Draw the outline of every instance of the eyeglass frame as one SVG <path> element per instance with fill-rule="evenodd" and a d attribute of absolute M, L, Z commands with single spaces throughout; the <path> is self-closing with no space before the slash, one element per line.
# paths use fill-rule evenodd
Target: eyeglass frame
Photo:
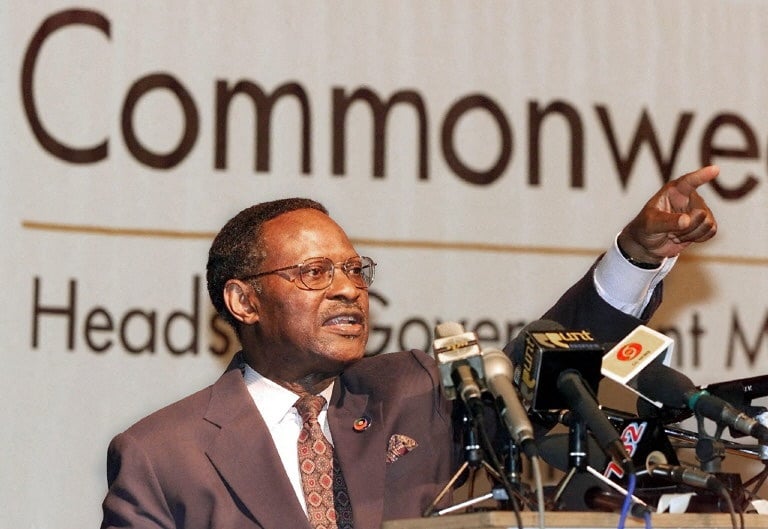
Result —
<path fill-rule="evenodd" d="M 314 291 L 318 291 L 326 289 L 332 284 L 335 276 L 335 271 L 338 267 L 350 281 L 354 284 L 355 288 L 367 290 L 373 282 L 375 275 L 375 268 L 377 264 L 372 258 L 365 256 L 357 256 L 351 257 L 339 263 L 335 263 L 329 258 L 321 256 L 308 258 L 297 264 L 287 266 L 276 269 L 242 277 L 241 280 L 246 281 L 260 278 L 267 275 L 278 274 L 293 269 L 299 269 L 297 277 L 291 278 L 283 277 L 301 289 L 301 287 L 296 282 L 297 278 L 306 290 Z M 309 262 L 321 259 L 331 263 L 330 278 L 326 286 L 318 288 L 313 288 L 306 284 L 301 273 L 301 268 Z M 367 260 L 371 269 L 370 281 L 363 286 L 358 286 L 350 277 L 347 270 L 347 265 L 352 259 Z"/>

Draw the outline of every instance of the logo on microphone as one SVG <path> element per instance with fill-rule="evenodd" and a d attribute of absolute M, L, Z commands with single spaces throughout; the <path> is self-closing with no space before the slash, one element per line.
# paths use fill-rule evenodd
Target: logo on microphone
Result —
<path fill-rule="evenodd" d="M 620 361 L 630 361 L 637 357 L 641 354 L 643 350 L 642 345 L 636 342 L 632 342 L 624 345 L 617 351 L 616 355 L 616 359 Z"/>
<path fill-rule="evenodd" d="M 545 347 L 569 349 L 579 346 L 581 342 L 587 342 L 591 345 L 595 342 L 589 330 L 582 330 L 580 331 L 573 331 L 561 332 L 557 331 L 547 332 L 536 332 L 532 334 L 536 341 Z"/>
<path fill-rule="evenodd" d="M 639 325 L 635 329 L 608 352 L 602 359 L 601 374 L 621 384 L 633 389 L 629 382 L 643 369 L 655 359 L 666 352 L 671 353 L 673 340 L 666 336 L 643 325 Z"/>
<path fill-rule="evenodd" d="M 643 437 L 646 428 L 647 422 L 633 422 L 626 426 L 622 432 L 621 436 L 621 440 L 627 453 L 630 457 L 634 456 L 638 449 L 638 446 Z M 624 469 L 614 461 L 611 461 L 604 471 L 604 475 L 610 478 L 613 474 L 622 479 L 624 473 Z"/>

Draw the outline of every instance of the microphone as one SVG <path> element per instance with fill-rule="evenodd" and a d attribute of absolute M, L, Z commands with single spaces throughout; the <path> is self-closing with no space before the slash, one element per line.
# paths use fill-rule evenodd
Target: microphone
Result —
<path fill-rule="evenodd" d="M 646 468 L 649 475 L 663 477 L 673 482 L 686 485 L 697 488 L 702 488 L 721 493 L 726 490 L 723 483 L 713 475 L 698 469 L 688 467 L 672 465 L 667 464 L 667 460 L 664 454 L 658 451 L 653 451 L 646 457 Z"/>
<path fill-rule="evenodd" d="M 450 400 L 455 400 L 458 396 L 476 416 L 482 409 L 481 395 L 482 391 L 480 383 L 484 378 L 483 364 L 481 357 L 481 352 L 476 334 L 472 332 L 466 332 L 461 324 L 454 322 L 444 322 L 435 327 L 435 339 L 433 343 L 433 350 L 438 361 L 445 396 Z"/>
<path fill-rule="evenodd" d="M 667 364 L 666 359 L 670 358 L 674 345 L 674 340 L 661 333 L 643 325 L 639 325 L 606 353 L 602 360 L 601 373 L 608 378 L 627 388 L 641 397 L 637 402 L 637 413 L 639 417 L 663 420 L 668 423 L 673 422 L 679 422 L 690 416 L 689 410 L 676 409 L 673 414 L 670 408 L 662 409 L 662 404 L 658 402 L 651 402 L 647 397 L 640 394 L 636 388 L 636 376 L 651 363 L 656 362 Z"/>
<path fill-rule="evenodd" d="M 710 384 L 704 388 L 711 394 L 737 406 L 744 405 L 748 405 L 755 399 L 768 396 L 768 375 L 757 376 Z"/>
<path fill-rule="evenodd" d="M 501 351 L 497 349 L 487 349 L 482 351 L 482 358 L 488 388 L 495 397 L 503 402 L 501 416 L 512 438 L 530 458 L 537 455 L 537 449 L 535 444 L 533 427 L 512 383 L 514 368 L 512 361 Z"/>
<path fill-rule="evenodd" d="M 662 364 L 652 363 L 643 370 L 637 377 L 637 390 L 643 397 L 652 401 L 659 401 L 662 405 L 677 408 L 688 408 L 698 415 L 708 418 L 718 423 L 729 427 L 737 432 L 754 437 L 763 443 L 768 442 L 768 428 L 764 426 L 757 420 L 749 416 L 728 403 L 704 390 L 697 388 L 687 376 Z"/>
<path fill-rule="evenodd" d="M 602 359 L 601 370 L 602 374 L 620 384 L 632 389 L 631 381 L 648 365 L 665 352 L 668 358 L 673 348 L 674 340 L 644 325 L 639 325 L 624 338 L 609 350 Z"/>
<path fill-rule="evenodd" d="M 634 466 L 621 441 L 619 434 L 599 407 L 595 395 L 600 378 L 600 372 L 604 351 L 602 345 L 595 340 L 589 330 L 567 331 L 557 321 L 537 320 L 523 328 L 511 345 L 513 362 L 520 358 L 523 366 L 514 376 L 524 400 L 530 403 L 530 412 L 568 409 L 573 410 L 582 419 L 606 454 L 613 459 L 628 473 L 634 473 Z"/>
<path fill-rule="evenodd" d="M 569 408 L 574 411 L 587 425 L 603 451 L 628 473 L 634 473 L 634 465 L 621 440 L 619 434 L 605 414 L 601 410 L 594 394 L 587 384 L 578 372 L 572 369 L 568 369 L 560 374 L 557 379 L 557 389 L 569 402 Z"/>
<path fill-rule="evenodd" d="M 526 347 L 525 343 L 527 334 L 534 332 L 553 330 L 561 330 L 565 328 L 559 323 L 552 320 L 541 319 L 530 322 L 522 328 L 512 342 L 508 343 L 504 348 L 504 352 L 510 357 L 515 367 L 515 379 L 519 378 L 521 368 L 525 355 L 525 351 Z"/>
<path fill-rule="evenodd" d="M 513 341 L 504 348 L 510 356 L 515 367 L 514 381 L 519 389 L 523 401 L 529 404 L 529 411 L 536 412 L 553 410 L 570 409 L 570 403 L 557 388 L 557 381 L 559 374 L 568 369 L 576 370 L 596 393 L 601 376 L 600 371 L 604 349 L 592 336 L 591 332 L 585 329 L 573 331 L 566 330 L 559 323 L 548 320 L 537 320 L 524 327 Z"/>

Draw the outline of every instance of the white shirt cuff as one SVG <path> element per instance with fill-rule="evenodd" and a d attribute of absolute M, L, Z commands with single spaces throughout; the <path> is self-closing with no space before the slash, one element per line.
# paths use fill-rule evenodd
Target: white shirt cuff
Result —
<path fill-rule="evenodd" d="M 615 308 L 635 317 L 640 317 L 648 304 L 655 288 L 666 276 L 677 261 L 677 257 L 665 258 L 658 268 L 648 270 L 639 268 L 626 260 L 621 254 L 617 244 L 617 235 L 613 243 L 595 268 L 593 280 L 598 294 L 608 303 Z"/>

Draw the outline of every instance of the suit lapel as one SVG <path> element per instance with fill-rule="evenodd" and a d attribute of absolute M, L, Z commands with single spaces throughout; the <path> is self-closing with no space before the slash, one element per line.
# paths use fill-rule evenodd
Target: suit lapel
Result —
<path fill-rule="evenodd" d="M 342 377 L 337 379 L 329 412 L 329 420 L 336 453 L 340 462 L 351 500 L 355 527 L 380 527 L 383 515 L 385 464 L 387 433 L 384 428 L 382 406 L 381 402 L 369 402 L 368 395 L 351 393 L 345 388 Z M 355 420 L 366 416 L 370 422 L 370 427 L 362 431 L 358 431 L 354 428 Z"/>
<path fill-rule="evenodd" d="M 311 529 L 305 513 L 297 500 L 265 424 L 249 394 L 238 369 L 230 369 L 213 385 L 211 403 L 204 419 L 220 427 L 220 431 L 205 452 L 231 492 L 251 514 L 254 520 L 265 529 L 283 529 L 287 527 L 299 529 Z"/>

